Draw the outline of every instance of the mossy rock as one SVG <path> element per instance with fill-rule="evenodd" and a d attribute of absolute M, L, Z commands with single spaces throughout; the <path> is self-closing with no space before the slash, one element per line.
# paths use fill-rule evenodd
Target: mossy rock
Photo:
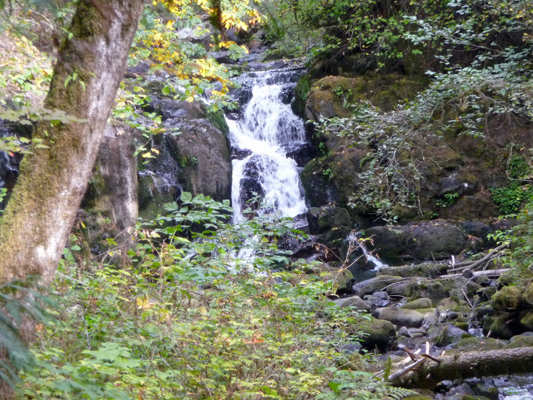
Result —
<path fill-rule="evenodd" d="M 348 117 L 351 111 L 349 105 L 363 101 L 367 101 L 385 111 L 390 111 L 401 101 L 412 99 L 427 86 L 429 80 L 425 77 L 410 77 L 398 74 L 381 74 L 369 73 L 365 75 L 356 77 L 327 76 L 311 84 L 308 93 L 305 109 L 305 115 L 308 119 L 318 121 L 322 118 L 330 118 L 335 116 Z"/>
<path fill-rule="evenodd" d="M 524 291 L 524 288 L 516 286 L 506 286 L 501 289 L 493 295 L 492 300 L 492 305 L 495 311 L 506 311 L 519 310 L 523 305 L 522 295 Z"/>
<path fill-rule="evenodd" d="M 533 347 L 533 336 L 529 335 L 515 335 L 510 339 L 510 343 L 504 348 L 509 349 L 511 349 L 527 347 Z"/>
<path fill-rule="evenodd" d="M 361 320 L 354 325 L 354 333 L 361 335 L 362 340 L 361 342 L 365 348 L 372 351 L 377 348 L 381 351 L 385 351 L 389 349 L 396 337 L 396 329 L 390 321 L 373 319 L 375 320 Z"/>
<path fill-rule="evenodd" d="M 487 338 L 470 337 L 461 339 L 458 343 L 452 345 L 453 349 L 449 354 L 460 354 L 464 352 L 476 352 L 496 350 L 502 349 L 506 347 L 506 343 L 500 340 L 492 338 Z"/>
<path fill-rule="evenodd" d="M 432 307 L 432 303 L 431 299 L 427 298 L 421 298 L 414 300 L 406 303 L 401 307 L 405 309 L 410 309 L 417 310 L 430 308 Z"/>
<path fill-rule="evenodd" d="M 440 312 L 452 311 L 456 312 L 460 314 L 466 314 L 472 311 L 469 305 L 463 299 L 459 299 L 445 298 L 438 303 L 437 310 Z"/>
<path fill-rule="evenodd" d="M 502 339 L 509 339 L 519 332 L 516 328 L 518 316 L 514 314 L 510 313 L 503 313 L 495 316 L 487 317 L 483 323 L 483 331 L 485 335 L 489 335 L 489 331 L 491 337 Z"/>
<path fill-rule="evenodd" d="M 420 298 L 429 298 L 432 302 L 432 304 L 437 304 L 441 300 L 447 298 L 449 295 L 449 290 L 446 286 L 446 284 L 441 281 L 437 281 L 429 279 L 413 279 L 409 284 L 407 290 L 407 294 L 410 299 L 414 300 Z"/>
<path fill-rule="evenodd" d="M 527 285 L 523 293 L 523 299 L 529 304 L 533 305 L 533 282 Z"/>
<path fill-rule="evenodd" d="M 533 311 L 528 311 L 521 313 L 520 319 L 520 323 L 524 329 L 531 331 L 533 331 Z"/>

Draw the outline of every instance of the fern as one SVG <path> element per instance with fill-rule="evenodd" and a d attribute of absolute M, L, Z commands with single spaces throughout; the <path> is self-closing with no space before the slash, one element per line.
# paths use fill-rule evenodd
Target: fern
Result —
<path fill-rule="evenodd" d="M 385 386 L 379 389 L 383 392 L 382 400 L 400 400 L 410 396 L 419 396 L 419 393 L 412 390 L 407 389 L 399 387 Z"/>
<path fill-rule="evenodd" d="M 29 319 L 36 323 L 48 323 L 51 319 L 44 306 L 54 307 L 54 303 L 43 294 L 42 288 L 38 285 L 36 277 L 29 277 L 23 281 L 16 280 L 0 285 L 0 380 L 12 386 L 18 381 L 18 371 L 27 369 L 33 365 L 34 360 L 32 354 L 27 347 L 19 329 L 23 319 Z"/>

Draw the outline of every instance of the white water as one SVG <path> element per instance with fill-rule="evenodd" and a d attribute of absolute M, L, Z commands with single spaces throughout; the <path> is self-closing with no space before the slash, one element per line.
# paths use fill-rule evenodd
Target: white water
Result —
<path fill-rule="evenodd" d="M 289 105 L 282 102 L 282 91 L 284 86 L 277 84 L 269 84 L 276 72 L 263 72 L 256 80 L 251 99 L 245 109 L 242 117 L 239 121 L 227 120 L 230 131 L 230 141 L 233 147 L 243 150 L 248 150 L 252 153 L 241 160 L 233 160 L 232 203 L 234 211 L 234 223 L 238 223 L 244 219 L 242 212 L 246 207 L 246 196 L 243 192 L 243 181 L 249 178 L 250 171 L 254 171 L 254 179 L 260 187 L 262 192 L 262 205 L 257 211 L 258 215 L 273 214 L 282 217 L 294 217 L 305 212 L 306 207 L 301 188 L 297 163 L 292 159 L 287 157 L 287 153 L 304 145 L 306 141 L 303 121 L 294 114 Z"/>
<path fill-rule="evenodd" d="M 359 232 L 351 231 L 347 238 L 350 243 L 356 244 L 362 251 L 367 261 L 373 263 L 375 267 L 374 268 L 375 271 L 387 266 L 379 259 L 368 251 L 362 240 L 359 240 L 358 236 Z"/>

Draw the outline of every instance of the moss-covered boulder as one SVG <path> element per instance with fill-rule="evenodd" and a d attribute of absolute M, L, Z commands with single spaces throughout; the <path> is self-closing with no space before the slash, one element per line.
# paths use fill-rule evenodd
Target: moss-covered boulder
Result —
<path fill-rule="evenodd" d="M 383 351 L 387 351 L 392 345 L 396 337 L 396 329 L 391 322 L 384 320 L 370 320 L 362 319 L 356 323 L 353 328 L 354 333 L 358 335 L 362 339 L 362 343 L 365 348 L 372 351 L 376 349 Z"/>
<path fill-rule="evenodd" d="M 401 308 L 413 310 L 431 308 L 432 306 L 432 300 L 428 298 L 421 298 L 405 303 Z"/>
<path fill-rule="evenodd" d="M 492 307 L 497 311 L 514 311 L 519 310 L 529 304 L 523 300 L 524 288 L 519 286 L 505 286 L 494 294 L 492 297 Z"/>

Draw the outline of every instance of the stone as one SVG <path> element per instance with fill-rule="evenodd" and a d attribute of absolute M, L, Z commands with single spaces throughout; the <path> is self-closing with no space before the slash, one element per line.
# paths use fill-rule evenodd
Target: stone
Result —
<path fill-rule="evenodd" d="M 502 349 L 506 347 L 506 342 L 494 338 L 476 337 L 468 337 L 462 339 L 458 342 L 451 345 L 450 347 L 453 349 L 460 350 L 460 351 L 451 352 L 451 354 L 458 354 L 462 352 L 486 351 Z"/>
<path fill-rule="evenodd" d="M 228 139 L 224 134 L 211 123 L 208 119 L 169 120 L 164 125 L 180 129 L 180 136 L 167 135 L 166 140 L 172 156 L 178 163 L 180 167 L 179 179 L 185 191 L 191 192 L 193 195 L 202 194 L 209 196 L 218 201 L 231 198 L 231 174 L 232 170 Z"/>
<path fill-rule="evenodd" d="M 379 254 L 386 263 L 396 263 L 401 260 L 419 260 L 419 261 L 449 258 L 462 252 L 467 246 L 467 237 L 461 229 L 454 224 L 444 221 L 433 221 L 394 226 L 379 226 L 371 228 L 365 230 L 365 237 L 372 237 L 375 251 Z"/>
<path fill-rule="evenodd" d="M 492 300 L 492 307 L 497 311 L 504 311 L 519 310 L 524 306 L 524 302 L 522 300 L 522 296 L 524 288 L 516 286 L 505 286 L 493 295 Z"/>
<path fill-rule="evenodd" d="M 438 319 L 435 312 L 432 313 L 430 312 L 424 314 L 424 317 L 421 328 L 427 331 L 430 328 L 437 325 L 438 321 Z"/>
<path fill-rule="evenodd" d="M 519 334 L 521 335 L 516 335 L 510 338 L 509 344 L 505 347 L 508 349 L 527 347 L 533 347 L 533 337 L 532 335 L 524 334 Z"/>
<path fill-rule="evenodd" d="M 517 326 L 519 324 L 517 320 L 517 316 L 511 313 L 503 313 L 490 317 L 484 319 L 483 326 L 483 333 L 492 337 L 502 339 L 509 339 L 515 334 L 521 333 Z"/>
<path fill-rule="evenodd" d="M 401 307 L 405 309 L 410 309 L 414 310 L 419 309 L 430 308 L 432 307 L 432 303 L 431 299 L 427 298 L 421 298 L 414 300 L 406 303 Z"/>
<path fill-rule="evenodd" d="M 384 320 L 374 320 L 371 321 L 367 320 L 362 320 L 357 323 L 355 327 L 355 333 L 361 335 L 361 342 L 364 348 L 372 351 L 376 348 L 383 352 L 389 350 L 396 337 L 396 329 L 391 322 Z"/>
<path fill-rule="evenodd" d="M 533 330 L 533 311 L 526 311 L 521 314 L 520 323 L 524 329 L 529 330 Z"/>
<path fill-rule="evenodd" d="M 404 278 L 393 276 L 386 276 L 379 276 L 371 279 L 356 283 L 353 288 L 354 292 L 359 296 L 363 296 L 371 294 L 380 291 L 391 284 L 402 280 Z"/>
<path fill-rule="evenodd" d="M 346 209 L 338 207 L 323 206 L 325 207 L 313 207 L 308 210 L 308 218 L 310 233 L 313 234 L 318 234 L 326 232 L 337 227 L 344 227 L 349 230 L 351 227 L 350 217 Z"/>
<path fill-rule="evenodd" d="M 433 280 L 431 279 L 417 278 L 412 280 L 411 280 L 408 286 L 407 291 L 408 296 L 413 299 L 420 298 L 428 298 L 435 304 L 449 296 L 449 291 L 444 285 L 442 281 Z"/>
<path fill-rule="evenodd" d="M 472 336 L 469 333 L 457 327 L 452 324 L 447 324 L 440 327 L 440 334 L 436 339 L 435 344 L 440 347 L 444 347 L 457 342 L 464 338 Z"/>
<path fill-rule="evenodd" d="M 387 320 L 394 324 L 399 326 L 414 327 L 420 327 L 424 319 L 424 315 L 416 310 L 399 309 L 391 307 L 387 307 L 385 308 L 377 309 L 375 313 L 377 314 L 377 318 Z"/>
<path fill-rule="evenodd" d="M 350 296 L 352 297 L 347 297 L 334 300 L 334 303 L 341 307 L 350 307 L 358 311 L 363 311 L 367 312 L 370 311 L 370 307 L 367 302 L 366 302 L 358 296 Z"/>

